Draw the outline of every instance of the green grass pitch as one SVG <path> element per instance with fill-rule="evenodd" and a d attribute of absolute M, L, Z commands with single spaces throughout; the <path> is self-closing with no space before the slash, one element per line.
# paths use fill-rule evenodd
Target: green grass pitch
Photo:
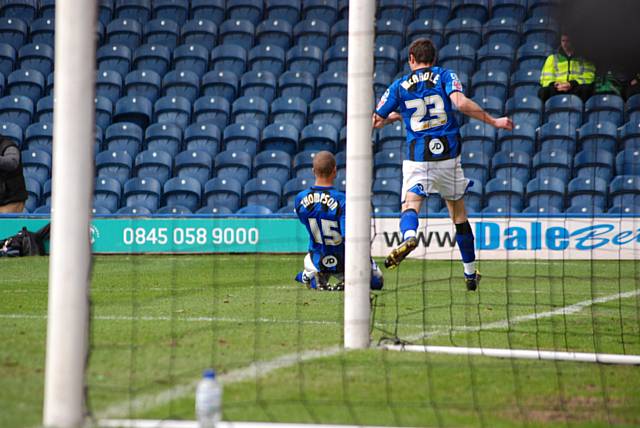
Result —
<path fill-rule="evenodd" d="M 292 281 L 303 256 L 275 255 L 218 255 L 214 256 L 100 256 L 94 258 L 90 365 L 87 373 L 90 408 L 96 417 L 193 419 L 193 384 L 205 367 L 214 366 L 224 377 L 224 416 L 226 420 L 417 426 L 479 427 L 587 427 L 640 425 L 640 367 L 392 352 L 376 350 L 342 352 L 342 293 L 308 291 Z M 458 262 L 406 260 L 397 271 L 385 271 L 385 290 L 376 297 L 373 340 L 396 337 L 422 344 L 640 354 L 640 266 L 637 262 L 539 261 L 484 261 L 479 265 L 484 277 L 478 293 L 466 293 Z M 41 422 L 43 392 L 48 258 L 2 259 L 0 291 L 0 427 L 34 427 Z"/>

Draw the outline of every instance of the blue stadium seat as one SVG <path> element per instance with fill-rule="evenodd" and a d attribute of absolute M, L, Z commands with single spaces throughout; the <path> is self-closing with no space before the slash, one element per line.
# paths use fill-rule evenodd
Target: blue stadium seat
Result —
<path fill-rule="evenodd" d="M 221 24 L 225 17 L 225 0 L 191 0 L 191 14 L 193 19 L 204 19 L 211 20 L 217 27 Z"/>
<path fill-rule="evenodd" d="M 406 31 L 406 39 L 408 44 L 419 38 L 429 38 L 438 49 L 444 45 L 444 26 L 440 20 L 428 18 L 423 18 L 421 19 L 417 19 L 408 24 Z"/>
<path fill-rule="evenodd" d="M 302 15 L 304 19 L 315 19 L 323 21 L 329 25 L 331 25 L 338 19 L 338 4 L 337 0 L 306 0 L 302 6 Z"/>
<path fill-rule="evenodd" d="M 115 212 L 119 208 L 122 190 L 122 187 L 119 181 L 108 177 L 96 177 L 93 200 L 93 206 L 97 208 L 99 207 L 107 209 L 110 213 Z"/>
<path fill-rule="evenodd" d="M 235 75 L 240 76 L 245 72 L 247 64 L 247 51 L 243 47 L 235 45 L 222 45 L 213 49 L 211 53 L 211 61 L 212 69 L 218 71 L 233 72 Z"/>
<path fill-rule="evenodd" d="M 18 52 L 18 57 L 21 69 L 31 69 L 36 70 L 46 76 L 53 71 L 54 54 L 53 49 L 51 46 L 45 44 L 31 43 L 32 44 L 27 44 L 21 47 Z"/>
<path fill-rule="evenodd" d="M 291 179 L 285 183 L 283 187 L 282 196 L 286 206 L 293 206 L 296 198 L 297 194 L 313 185 L 314 184 L 314 180 L 310 178 L 303 178 L 297 177 Z"/>
<path fill-rule="evenodd" d="M 345 122 L 346 116 L 346 104 L 342 99 L 333 97 L 334 98 L 317 98 L 309 105 L 309 119 L 311 123 L 318 124 L 324 124 L 326 123 L 332 125 L 337 129 L 341 129 Z"/>
<path fill-rule="evenodd" d="M 416 19 L 434 19 L 443 22 L 447 22 L 451 14 L 451 0 L 416 0 L 414 7 L 414 15 Z"/>
<path fill-rule="evenodd" d="M 515 179 L 494 178 L 488 181 L 485 187 L 485 193 L 487 201 L 487 206 L 492 208 L 488 212 L 495 212 L 498 208 L 502 208 L 500 212 L 510 213 L 508 212 L 520 212 L 523 206 L 524 186 L 519 180 Z"/>
<path fill-rule="evenodd" d="M 571 206 L 593 206 L 598 208 L 604 210 L 607 204 L 608 184 L 605 180 L 597 177 L 578 177 L 571 180 L 568 185 L 568 198 L 569 196 Z"/>
<path fill-rule="evenodd" d="M 44 93 L 45 89 L 45 79 L 41 72 L 31 69 L 20 69 L 11 73 L 7 78 L 6 91 L 7 95 L 24 96 L 30 99 L 35 103 Z"/>
<path fill-rule="evenodd" d="M 189 71 L 195 73 L 200 78 L 204 75 L 207 70 L 209 61 L 209 50 L 206 48 L 197 44 L 184 44 L 179 46 L 174 50 L 173 57 L 173 68 L 177 71 Z"/>
<path fill-rule="evenodd" d="M 237 180 L 242 184 L 246 182 L 251 175 L 252 167 L 252 159 L 251 155 L 243 151 L 229 150 L 222 151 L 215 158 L 215 168 L 217 177 L 224 178 L 233 178 Z"/>
<path fill-rule="evenodd" d="M 201 91 L 204 96 L 220 97 L 225 99 L 230 103 L 234 101 L 239 91 L 239 81 L 238 77 L 235 73 L 228 71 L 218 71 L 214 70 L 207 73 L 202 77 Z"/>
<path fill-rule="evenodd" d="M 315 91 L 315 79 L 311 73 L 304 71 L 289 71 L 282 74 L 278 80 L 278 92 L 282 98 L 286 98 L 299 97 L 307 103 L 312 101 Z M 318 78 L 318 82 L 325 73 L 322 73 Z"/>
<path fill-rule="evenodd" d="M 614 207 L 631 207 L 636 213 L 640 207 L 640 178 L 636 175 L 618 175 L 610 182 L 609 195 L 611 199 L 611 205 Z M 620 209 L 620 213 L 626 210 Z"/>
<path fill-rule="evenodd" d="M 294 156 L 293 163 L 293 169 L 296 177 L 301 178 L 305 178 L 314 179 L 313 169 L 313 158 L 315 157 L 316 151 L 300 151 Z"/>
<path fill-rule="evenodd" d="M 35 179 L 26 176 L 24 180 L 27 193 L 29 198 L 25 202 L 25 206 L 24 210 L 27 212 L 32 212 L 38 207 L 41 196 L 41 184 Z"/>
<path fill-rule="evenodd" d="M 515 53 L 514 49 L 509 45 L 500 43 L 484 44 L 477 52 L 477 62 L 480 69 L 491 71 L 495 70 L 498 71 L 502 71 L 510 74 Z"/>
<path fill-rule="evenodd" d="M 619 141 L 621 148 L 625 149 L 630 148 L 636 148 L 640 149 L 640 122 L 635 123 L 631 122 L 627 122 L 620 130 L 619 135 Z"/>
<path fill-rule="evenodd" d="M 228 19 L 221 24 L 219 30 L 219 35 L 220 45 L 224 44 L 228 45 L 230 44 L 242 47 L 246 50 L 248 50 L 252 48 L 254 44 L 254 34 L 255 30 L 254 25 L 248 20 L 243 17 L 242 19 Z"/>
<path fill-rule="evenodd" d="M 142 128 L 146 128 L 151 121 L 153 116 L 153 110 L 151 101 L 144 97 L 126 96 L 119 99 L 116 103 L 113 116 L 113 120 L 116 122 L 130 122 L 135 124 Z"/>
<path fill-rule="evenodd" d="M 114 151 L 108 150 L 98 153 L 96 156 L 96 171 L 98 177 L 107 177 L 117 179 L 122 185 L 129 178 L 133 165 L 132 157 L 127 153 L 123 151 Z"/>
<path fill-rule="evenodd" d="M 191 105 L 188 99 L 178 96 L 166 96 L 157 100 L 154 105 L 154 115 L 156 122 L 163 123 L 172 123 L 176 124 L 182 128 L 186 127 L 190 123 L 191 111 Z"/>
<path fill-rule="evenodd" d="M 373 181 L 372 191 L 373 193 L 371 199 L 374 207 L 391 207 L 399 210 L 401 198 L 401 191 L 402 185 L 401 180 L 392 178 L 378 178 Z"/>
<path fill-rule="evenodd" d="M 322 51 L 319 47 L 311 45 L 299 45 L 299 44 L 292 47 L 286 54 L 286 66 L 289 71 L 303 71 L 311 73 L 313 75 L 319 74 L 322 68 Z"/>
<path fill-rule="evenodd" d="M 559 179 L 554 177 L 547 177 L 545 178 L 536 178 L 528 182 L 526 189 L 527 205 L 534 208 L 537 213 L 547 212 L 547 213 L 563 211 L 564 205 L 565 191 L 566 183 Z"/>
<path fill-rule="evenodd" d="M 281 207 L 282 185 L 278 180 L 271 178 L 254 178 L 245 183 L 243 190 L 244 198 L 246 205 L 260 205 L 266 207 L 273 212 L 277 211 Z"/>
<path fill-rule="evenodd" d="M 534 95 L 526 95 L 522 96 L 515 96 L 506 101 L 506 114 L 510 116 L 514 123 L 536 127 L 540 125 L 542 115 L 543 107 L 542 101 Z"/>
<path fill-rule="evenodd" d="M 150 20 L 152 12 L 151 7 L 151 0 L 117 0 L 115 7 L 115 17 L 123 19 L 134 19 L 143 24 Z"/>
<path fill-rule="evenodd" d="M 330 26 L 323 21 L 315 19 L 310 19 L 308 20 L 304 20 L 295 25 L 293 31 L 294 41 L 300 46 L 315 46 L 324 51 L 329 45 Z"/>
<path fill-rule="evenodd" d="M 539 16 L 535 17 L 532 17 L 526 21 L 523 26 L 523 34 L 526 43 L 542 43 L 551 46 L 557 46 L 559 43 L 558 25 L 548 16 Z"/>
<path fill-rule="evenodd" d="M 555 7 L 559 6 L 557 0 L 530 0 L 528 3 L 528 10 L 529 16 L 536 17 L 544 16 L 548 16 L 552 15 L 555 11 Z"/>
<path fill-rule="evenodd" d="M 189 15 L 189 0 L 154 0 L 152 7 L 153 16 L 159 19 L 172 19 L 180 25 L 184 24 Z"/>
<path fill-rule="evenodd" d="M 168 180 L 164 185 L 162 199 L 165 205 L 177 205 L 184 206 L 192 212 L 197 210 L 200 206 L 200 202 L 202 190 L 202 186 L 198 180 L 188 177 L 175 177 Z"/>
<path fill-rule="evenodd" d="M 392 82 L 392 77 L 385 73 L 374 73 L 373 80 L 374 88 L 374 92 L 375 102 L 377 103 Z"/>
<path fill-rule="evenodd" d="M 381 18 L 376 23 L 376 31 L 375 44 L 378 46 L 388 46 L 399 47 L 404 46 L 404 25 L 401 21 L 391 18 Z"/>
<path fill-rule="evenodd" d="M 575 95 L 554 95 L 545 102 L 545 116 L 547 122 L 565 122 L 577 129 L 582 123 L 582 118 L 583 104 L 580 98 Z"/>
<path fill-rule="evenodd" d="M 187 214 L 192 214 L 193 212 L 188 208 L 184 206 L 180 205 L 166 205 L 159 208 L 154 212 L 157 214 L 162 214 L 176 216 L 181 216 Z"/>
<path fill-rule="evenodd" d="M 156 101 L 160 95 L 161 91 L 161 77 L 155 72 L 151 70 L 133 70 L 125 76 L 124 87 L 126 95 L 132 97 L 143 97 L 147 99 L 152 103 Z"/>
<path fill-rule="evenodd" d="M 456 18 L 448 22 L 445 26 L 445 43 L 448 45 L 467 45 L 474 49 L 478 49 L 481 45 L 482 39 L 482 27 L 481 22 L 475 19 L 467 18 Z"/>
<path fill-rule="evenodd" d="M 46 18 L 54 18 L 55 14 L 55 0 L 40 0 L 40 4 L 39 11 L 41 17 Z M 111 13 L 113 9 L 113 0 L 99 0 L 100 15 L 102 11 L 101 7 L 103 4 L 111 6 L 110 11 Z M 109 14 L 108 19 L 109 21 L 111 18 L 111 14 Z M 99 20 L 101 17 L 99 15 Z"/>
<path fill-rule="evenodd" d="M 13 70 L 16 63 L 17 55 L 16 51 L 11 45 L 4 43 L 0 43 L 0 71 L 4 76 L 8 76 Z"/>
<path fill-rule="evenodd" d="M 380 20 L 397 20 L 402 25 L 406 24 L 413 18 L 413 5 L 403 0 L 380 0 L 378 7 L 378 16 Z"/>
<path fill-rule="evenodd" d="M 132 68 L 140 70 L 150 70 L 155 72 L 162 76 L 169 70 L 169 66 L 171 62 L 171 52 L 168 47 L 160 45 L 152 45 L 147 44 L 139 46 L 134 52 L 133 57 L 133 64 Z"/>
<path fill-rule="evenodd" d="M 482 185 L 487 182 L 489 175 L 489 169 L 492 153 L 491 155 L 491 150 L 481 149 L 476 150 L 472 147 L 467 149 L 465 146 L 467 142 L 463 143 L 463 149 L 461 153 L 461 163 L 466 177 L 475 181 Z M 482 142 L 483 145 L 486 145 L 486 142 Z"/>
<path fill-rule="evenodd" d="M 375 178 L 397 178 L 402 176 L 402 155 L 400 151 L 390 150 L 386 150 L 377 152 L 374 157 L 374 164 Z"/>
<path fill-rule="evenodd" d="M 599 177 L 608 182 L 610 181 L 613 175 L 614 163 L 614 157 L 613 153 L 603 150 L 596 150 L 590 149 L 588 150 L 583 150 L 576 155 L 574 159 L 574 171 L 578 177 Z"/>
<path fill-rule="evenodd" d="M 137 177 L 146 178 L 155 178 L 162 186 L 172 175 L 173 155 L 162 150 L 152 150 L 154 149 L 141 152 L 135 157 L 135 173 Z"/>
<path fill-rule="evenodd" d="M 174 169 L 174 174 L 178 177 L 189 177 L 195 179 L 204 185 L 209 179 L 211 175 L 212 165 L 212 159 L 206 152 L 194 150 L 186 150 L 177 154 L 174 159 L 175 166 Z"/>
<path fill-rule="evenodd" d="M 225 98 L 213 96 L 203 96 L 196 100 L 193 106 L 193 114 L 195 122 L 212 124 L 223 130 L 229 122 L 231 111 L 230 104 Z"/>
<path fill-rule="evenodd" d="M 452 5 L 452 13 L 455 18 L 465 18 L 478 20 L 479 22 L 483 22 L 487 20 L 489 12 L 488 5 L 486 0 L 453 0 Z"/>
<path fill-rule="evenodd" d="M 292 24 L 284 20 L 275 18 L 276 19 L 268 19 L 261 22 L 256 29 L 256 37 L 257 43 L 272 46 L 277 46 L 286 51 L 291 46 L 292 42 L 293 31 Z"/>
<path fill-rule="evenodd" d="M 114 45 L 121 45 L 126 46 L 133 51 L 142 42 L 142 27 L 139 22 L 134 19 L 118 18 L 111 21 L 107 26 L 106 32 L 107 38 L 107 42 Z"/>
<path fill-rule="evenodd" d="M 51 95 L 53 94 L 54 82 L 54 73 L 52 72 L 47 76 L 46 83 L 46 89 L 45 91 L 46 95 Z"/>
<path fill-rule="evenodd" d="M 40 202 L 40 203 L 50 207 L 51 204 L 51 194 L 52 188 L 51 181 L 52 180 L 48 179 L 41 188 L 42 192 Z"/>
<path fill-rule="evenodd" d="M 256 125 L 259 129 L 263 129 L 269 117 L 269 105 L 263 98 L 256 96 L 242 96 L 235 100 L 232 105 L 232 114 L 236 123 L 250 123 Z"/>
<path fill-rule="evenodd" d="M 0 123 L 5 122 L 9 122 L 14 123 L 24 129 L 30 124 L 34 113 L 34 105 L 31 99 L 20 95 L 12 96 L 11 95 L 0 98 Z"/>
<path fill-rule="evenodd" d="M 490 69 L 484 68 L 475 73 L 472 77 L 473 84 L 472 89 L 474 96 L 486 97 L 487 96 L 494 96 L 503 101 L 506 100 L 508 92 L 509 84 L 508 86 L 509 78 L 505 72 L 489 68 Z"/>
<path fill-rule="evenodd" d="M 398 54 L 397 49 L 390 45 L 379 45 L 375 47 L 374 54 L 374 62 L 375 72 L 382 73 L 386 73 L 394 76 L 397 72 L 398 58 Z"/>
<path fill-rule="evenodd" d="M 113 107 L 112 103 L 109 99 L 99 96 L 94 97 L 95 111 L 95 119 L 96 125 L 104 129 L 110 125 L 112 121 Z"/>
<path fill-rule="evenodd" d="M 123 85 L 123 81 L 122 77 L 118 72 L 109 70 L 98 70 L 96 77 L 96 95 L 104 97 L 108 99 L 113 103 L 114 103 L 120 98 Z"/>
<path fill-rule="evenodd" d="M 348 53 L 348 49 L 347 45 L 334 45 L 327 50 L 324 55 L 324 71 L 347 71 Z"/>
<path fill-rule="evenodd" d="M 585 107 L 585 114 L 586 112 L 588 122 L 610 122 L 618 126 L 622 125 L 624 116 L 624 101 L 620 96 L 609 94 L 596 94 L 587 100 Z"/>
<path fill-rule="evenodd" d="M 556 214 L 560 214 L 564 211 L 555 206 L 544 206 L 530 205 L 521 212 L 523 213 L 528 214 L 543 215 Z"/>
<path fill-rule="evenodd" d="M 133 123 L 123 122 L 119 123 L 114 123 L 108 127 L 105 132 L 104 143 L 106 148 L 111 151 L 120 151 L 128 153 L 131 158 L 134 158 L 141 149 L 143 138 L 143 132 L 140 126 Z"/>
<path fill-rule="evenodd" d="M 583 150 L 592 150 L 590 151 L 603 150 L 611 152 L 609 153 L 614 153 L 616 147 L 618 134 L 616 125 L 612 123 L 608 122 L 597 123 L 593 122 L 588 122 L 578 129 L 578 141 Z"/>
<path fill-rule="evenodd" d="M 27 128 L 24 134 L 24 145 L 30 150 L 37 150 L 44 151 L 51 154 L 52 150 L 53 128 L 52 123 L 37 122 L 31 125 Z M 5 137 L 3 133 L 1 135 Z"/>
<path fill-rule="evenodd" d="M 257 25 L 262 18 L 264 11 L 264 5 L 262 0 L 227 0 L 226 11 L 229 19 L 245 19 L 249 21 L 254 25 Z"/>
<path fill-rule="evenodd" d="M 26 43 L 27 39 L 28 29 L 27 25 L 22 19 L 11 17 L 0 17 L 0 40 L 5 43 L 11 46 L 16 50 L 20 49 L 21 46 Z"/>
<path fill-rule="evenodd" d="M 337 173 L 337 175 L 344 175 L 346 178 L 346 149 L 335 154 Z"/>
<path fill-rule="evenodd" d="M 271 121 L 275 124 L 291 124 L 298 130 L 302 129 L 306 123 L 307 111 L 307 104 L 303 99 L 295 97 L 280 97 L 273 101 L 271 108 Z"/>
<path fill-rule="evenodd" d="M 220 206 L 216 206 L 208 205 L 201 208 L 196 211 L 196 214 L 215 215 L 219 215 L 221 216 L 231 214 L 233 213 L 233 211 L 226 207 Z"/>
<path fill-rule="evenodd" d="M 4 0 L 0 7 L 0 15 L 10 18 L 18 18 L 26 22 L 30 22 L 37 16 L 38 4 L 37 0 Z"/>
<path fill-rule="evenodd" d="M 279 76 L 285 68 L 285 55 L 284 51 L 281 47 L 274 45 L 268 45 L 262 44 L 254 47 L 249 51 L 249 56 L 248 67 L 253 71 L 266 71 L 271 72 L 275 76 Z"/>
<path fill-rule="evenodd" d="M 561 149 L 566 151 L 571 154 L 575 153 L 576 143 L 576 129 L 567 122 L 548 122 L 541 126 L 539 134 L 539 142 L 542 149 Z"/>
<path fill-rule="evenodd" d="M 286 152 L 278 150 L 266 150 L 257 154 L 254 160 L 254 173 L 256 178 L 264 178 L 275 179 L 282 185 L 288 181 L 290 177 L 291 166 L 292 162 L 290 154 Z"/>
<path fill-rule="evenodd" d="M 220 128 L 212 124 L 202 123 L 200 124 L 196 123 L 188 126 L 184 131 L 184 135 L 183 139 L 185 149 L 192 150 L 198 150 L 206 152 L 213 158 L 220 151 L 221 141 L 221 133 Z"/>
<path fill-rule="evenodd" d="M 516 179 L 522 183 L 528 182 L 530 177 L 530 172 L 531 158 L 526 152 L 519 152 L 502 150 L 495 154 L 492 160 L 492 172 L 496 178 L 512 179 Z"/>
<path fill-rule="evenodd" d="M 30 26 L 30 39 L 31 43 L 38 44 L 45 44 L 49 46 L 54 46 L 54 30 L 55 26 L 53 18 L 40 18 L 32 22 Z"/>
<path fill-rule="evenodd" d="M 512 202 L 506 202 L 503 198 L 494 196 L 487 198 L 488 204 L 480 213 L 487 214 L 508 216 L 512 214 L 521 212 L 520 204 L 516 205 L 512 204 Z"/>
<path fill-rule="evenodd" d="M 210 51 L 216 44 L 218 30 L 216 25 L 212 20 L 200 18 L 201 19 L 193 19 L 185 23 L 181 29 L 181 39 L 185 45 L 200 45 Z"/>
<path fill-rule="evenodd" d="M 566 151 L 559 149 L 541 149 L 533 158 L 533 167 L 537 177 L 540 178 L 553 177 L 561 179 L 563 182 L 567 182 L 571 175 L 573 157 Z"/>
<path fill-rule="evenodd" d="M 104 134 L 102 128 L 96 125 L 95 128 L 94 135 L 95 139 L 94 142 L 94 146 L 95 148 L 94 153 L 99 153 L 102 149 Z"/>
<path fill-rule="evenodd" d="M 399 121 L 384 127 L 378 131 L 377 140 L 377 149 L 381 151 L 386 150 L 401 150 L 406 139 L 406 132 L 403 123 Z"/>
<path fill-rule="evenodd" d="M 527 0 L 493 0 L 491 3 L 491 16 L 494 18 L 510 18 L 514 19 L 518 22 L 522 22 L 527 15 Z"/>
<path fill-rule="evenodd" d="M 274 212 L 267 207 L 260 205 L 249 204 L 239 209 L 235 214 L 240 214 L 254 216 L 259 216 L 268 215 Z"/>
<path fill-rule="evenodd" d="M 131 64 L 131 51 L 128 47 L 121 45 L 115 45 L 107 44 L 98 48 L 96 56 L 97 56 L 98 68 L 100 70 L 112 70 L 117 72 L 122 76 L 126 75 L 129 72 Z M 153 70 L 157 72 L 159 70 Z"/>
<path fill-rule="evenodd" d="M 616 157 L 616 175 L 640 175 L 640 150 L 635 148 L 626 148 L 618 153 Z"/>
<path fill-rule="evenodd" d="M 532 42 L 534 43 L 527 43 L 519 47 L 516 54 L 516 67 L 520 72 L 535 71 L 540 72 L 548 56 L 553 53 L 553 49 L 548 45 L 544 43 Z"/>
<path fill-rule="evenodd" d="M 209 206 L 226 208 L 231 212 L 237 211 L 240 206 L 242 199 L 242 184 L 237 180 L 231 177 L 222 178 L 216 177 L 206 182 L 204 189 L 204 202 Z"/>
<path fill-rule="evenodd" d="M 5 122 L 0 124 L 0 134 L 4 138 L 10 139 L 16 143 L 21 148 L 23 141 L 23 131 L 21 127 L 14 123 Z M 48 122 L 52 124 L 52 120 Z"/>
<path fill-rule="evenodd" d="M 257 151 L 260 140 L 260 130 L 255 125 L 248 123 L 235 123 L 224 128 L 223 139 L 225 150 L 229 151 L 244 151 L 253 157 Z"/>
<path fill-rule="evenodd" d="M 317 89 L 319 97 L 342 97 L 346 94 L 347 88 L 347 72 L 331 71 L 327 71 L 320 74 L 317 79 Z"/>
<path fill-rule="evenodd" d="M 515 48 L 520 45 L 519 21 L 517 19 L 510 17 L 495 17 L 483 24 L 483 39 L 485 44 L 489 45 L 496 44 L 507 45 Z"/>
<path fill-rule="evenodd" d="M 627 117 L 629 121 L 634 122 L 640 122 L 640 94 L 630 96 L 627 102 L 625 108 Z"/>
<path fill-rule="evenodd" d="M 478 122 L 473 123 L 468 123 L 464 125 L 460 128 L 460 135 L 463 142 L 469 139 L 478 140 L 484 140 L 492 142 L 495 142 L 496 138 L 496 128 L 484 123 Z"/>
<path fill-rule="evenodd" d="M 422 205 L 420 212 L 418 214 L 421 216 L 427 216 L 433 213 L 439 213 L 443 209 L 444 203 L 440 195 L 438 194 L 430 194 L 426 199 Z"/>
<path fill-rule="evenodd" d="M 262 133 L 261 146 L 262 150 L 278 151 L 282 151 L 293 157 L 298 150 L 299 132 L 295 126 L 289 123 L 284 122 L 282 123 L 274 123 L 265 127 Z"/>
<path fill-rule="evenodd" d="M 165 96 L 182 97 L 192 102 L 198 97 L 199 89 L 200 87 L 198 75 L 196 73 L 186 70 L 182 70 L 180 71 L 172 71 L 168 73 L 163 77 L 162 82 L 163 93 Z"/>
<path fill-rule="evenodd" d="M 144 146 L 146 150 L 159 151 L 164 151 L 173 157 L 181 150 L 182 130 L 177 125 L 170 123 L 155 123 L 148 127 L 145 132 Z"/>
<path fill-rule="evenodd" d="M 535 127 L 527 123 L 515 123 L 513 130 L 509 131 L 502 129 L 498 130 L 498 142 L 501 150 L 526 152 L 531 157 L 535 151 L 536 133 Z"/>
<path fill-rule="evenodd" d="M 145 207 L 137 206 L 139 207 L 129 207 L 125 206 L 117 210 L 115 214 L 122 216 L 147 216 L 152 214 L 151 210 L 150 210 Z"/>
<path fill-rule="evenodd" d="M 317 151 L 324 150 L 336 153 L 337 149 L 339 135 L 337 128 L 327 123 L 312 123 L 302 129 L 300 137 L 300 145 L 303 151 Z"/>
<path fill-rule="evenodd" d="M 586 202 L 576 205 L 572 205 L 566 209 L 565 213 L 570 214 L 581 214 L 588 215 L 599 214 L 604 213 L 604 207 L 596 205 L 594 202 Z"/>
<path fill-rule="evenodd" d="M 467 153 L 482 153 L 482 156 L 485 156 L 487 164 L 483 166 L 489 167 L 489 162 L 496 150 L 495 145 L 492 141 L 486 140 L 477 140 L 469 139 L 464 141 L 462 145 L 462 154 L 463 158 L 466 158 Z M 481 161 L 479 158 L 477 161 Z"/>
<path fill-rule="evenodd" d="M 240 86 L 242 95 L 252 97 L 254 96 L 263 98 L 268 103 L 272 102 L 276 93 L 276 78 L 272 72 L 268 71 L 249 71 L 242 76 Z"/>
<path fill-rule="evenodd" d="M 475 69 L 475 62 L 476 50 L 472 47 L 468 45 L 452 44 L 446 44 L 438 53 L 441 66 L 447 68 L 470 75 Z"/>
<path fill-rule="evenodd" d="M 155 211 L 159 206 L 161 198 L 162 189 L 162 185 L 159 181 L 152 177 L 134 177 L 125 182 L 123 190 L 123 201 L 125 206 L 130 207 L 143 207 L 151 211 Z"/>
<path fill-rule="evenodd" d="M 292 2 L 289 0 L 270 0 L 266 6 L 266 11 L 269 19 L 277 19 L 284 20 L 294 26 L 299 21 L 301 9 L 301 5 L 300 2 Z"/>
<path fill-rule="evenodd" d="M 106 27 L 101 22 L 97 22 L 95 30 L 96 30 L 96 39 L 97 46 L 98 46 L 102 45 L 105 39 Z"/>

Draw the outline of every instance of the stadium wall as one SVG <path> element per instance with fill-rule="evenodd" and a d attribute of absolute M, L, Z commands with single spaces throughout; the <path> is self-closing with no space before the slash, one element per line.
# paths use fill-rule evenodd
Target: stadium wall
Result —
<path fill-rule="evenodd" d="M 306 253 L 308 238 L 304 228 L 293 216 L 275 215 L 262 217 L 240 216 L 223 216 L 217 217 L 187 216 L 178 217 L 164 216 L 129 218 L 102 216 L 94 218 L 89 236 L 96 254 L 180 253 L 184 254 L 209 253 Z M 536 217 L 516 215 L 509 217 L 492 217 L 485 215 L 470 218 L 476 239 L 476 246 L 480 259 L 635 259 L 640 252 L 640 217 L 602 216 L 595 217 L 577 216 L 560 216 Z M 422 218 L 418 232 L 419 246 L 411 256 L 415 258 L 453 260 L 459 260 L 454 231 L 449 218 L 435 217 Z M 375 218 L 372 227 L 372 256 L 383 257 L 400 242 L 397 217 Z M 24 226 L 31 230 L 37 230 L 49 221 L 48 217 L 13 216 L 0 219 L 0 237 L 7 237 L 16 233 Z"/>

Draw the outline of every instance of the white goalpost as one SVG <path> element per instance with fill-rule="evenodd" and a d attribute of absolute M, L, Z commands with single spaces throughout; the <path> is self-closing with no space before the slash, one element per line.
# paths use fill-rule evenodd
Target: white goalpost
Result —
<path fill-rule="evenodd" d="M 94 174 L 94 90 L 95 28 L 97 2 L 82 0 L 57 0 L 55 26 L 55 83 L 56 105 L 54 115 L 52 213 L 45 384 L 43 423 L 45 427 L 78 427 L 84 424 L 85 413 L 84 403 L 85 383 L 84 374 L 87 360 L 89 321 L 89 290 L 91 254 L 89 235 Z"/>

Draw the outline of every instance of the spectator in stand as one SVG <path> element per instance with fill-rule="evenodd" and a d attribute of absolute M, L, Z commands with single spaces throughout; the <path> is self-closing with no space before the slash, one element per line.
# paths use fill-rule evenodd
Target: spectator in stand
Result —
<path fill-rule="evenodd" d="M 23 212 L 28 195 L 23 174 L 19 148 L 12 140 L 0 136 L 0 213 L 19 213 Z"/>
<path fill-rule="evenodd" d="M 637 73 L 629 82 L 625 89 L 625 99 L 627 99 L 632 96 L 635 95 L 640 94 L 640 73 Z"/>
<path fill-rule="evenodd" d="M 539 96 L 543 102 L 554 95 L 561 94 L 574 94 L 580 97 L 585 102 L 593 92 L 593 84 L 595 77 L 595 66 L 586 60 L 575 56 L 575 52 L 568 36 L 564 33 L 561 37 L 561 44 L 557 53 L 550 55 L 546 60 L 542 69 L 540 82 L 542 87 L 539 91 Z"/>

